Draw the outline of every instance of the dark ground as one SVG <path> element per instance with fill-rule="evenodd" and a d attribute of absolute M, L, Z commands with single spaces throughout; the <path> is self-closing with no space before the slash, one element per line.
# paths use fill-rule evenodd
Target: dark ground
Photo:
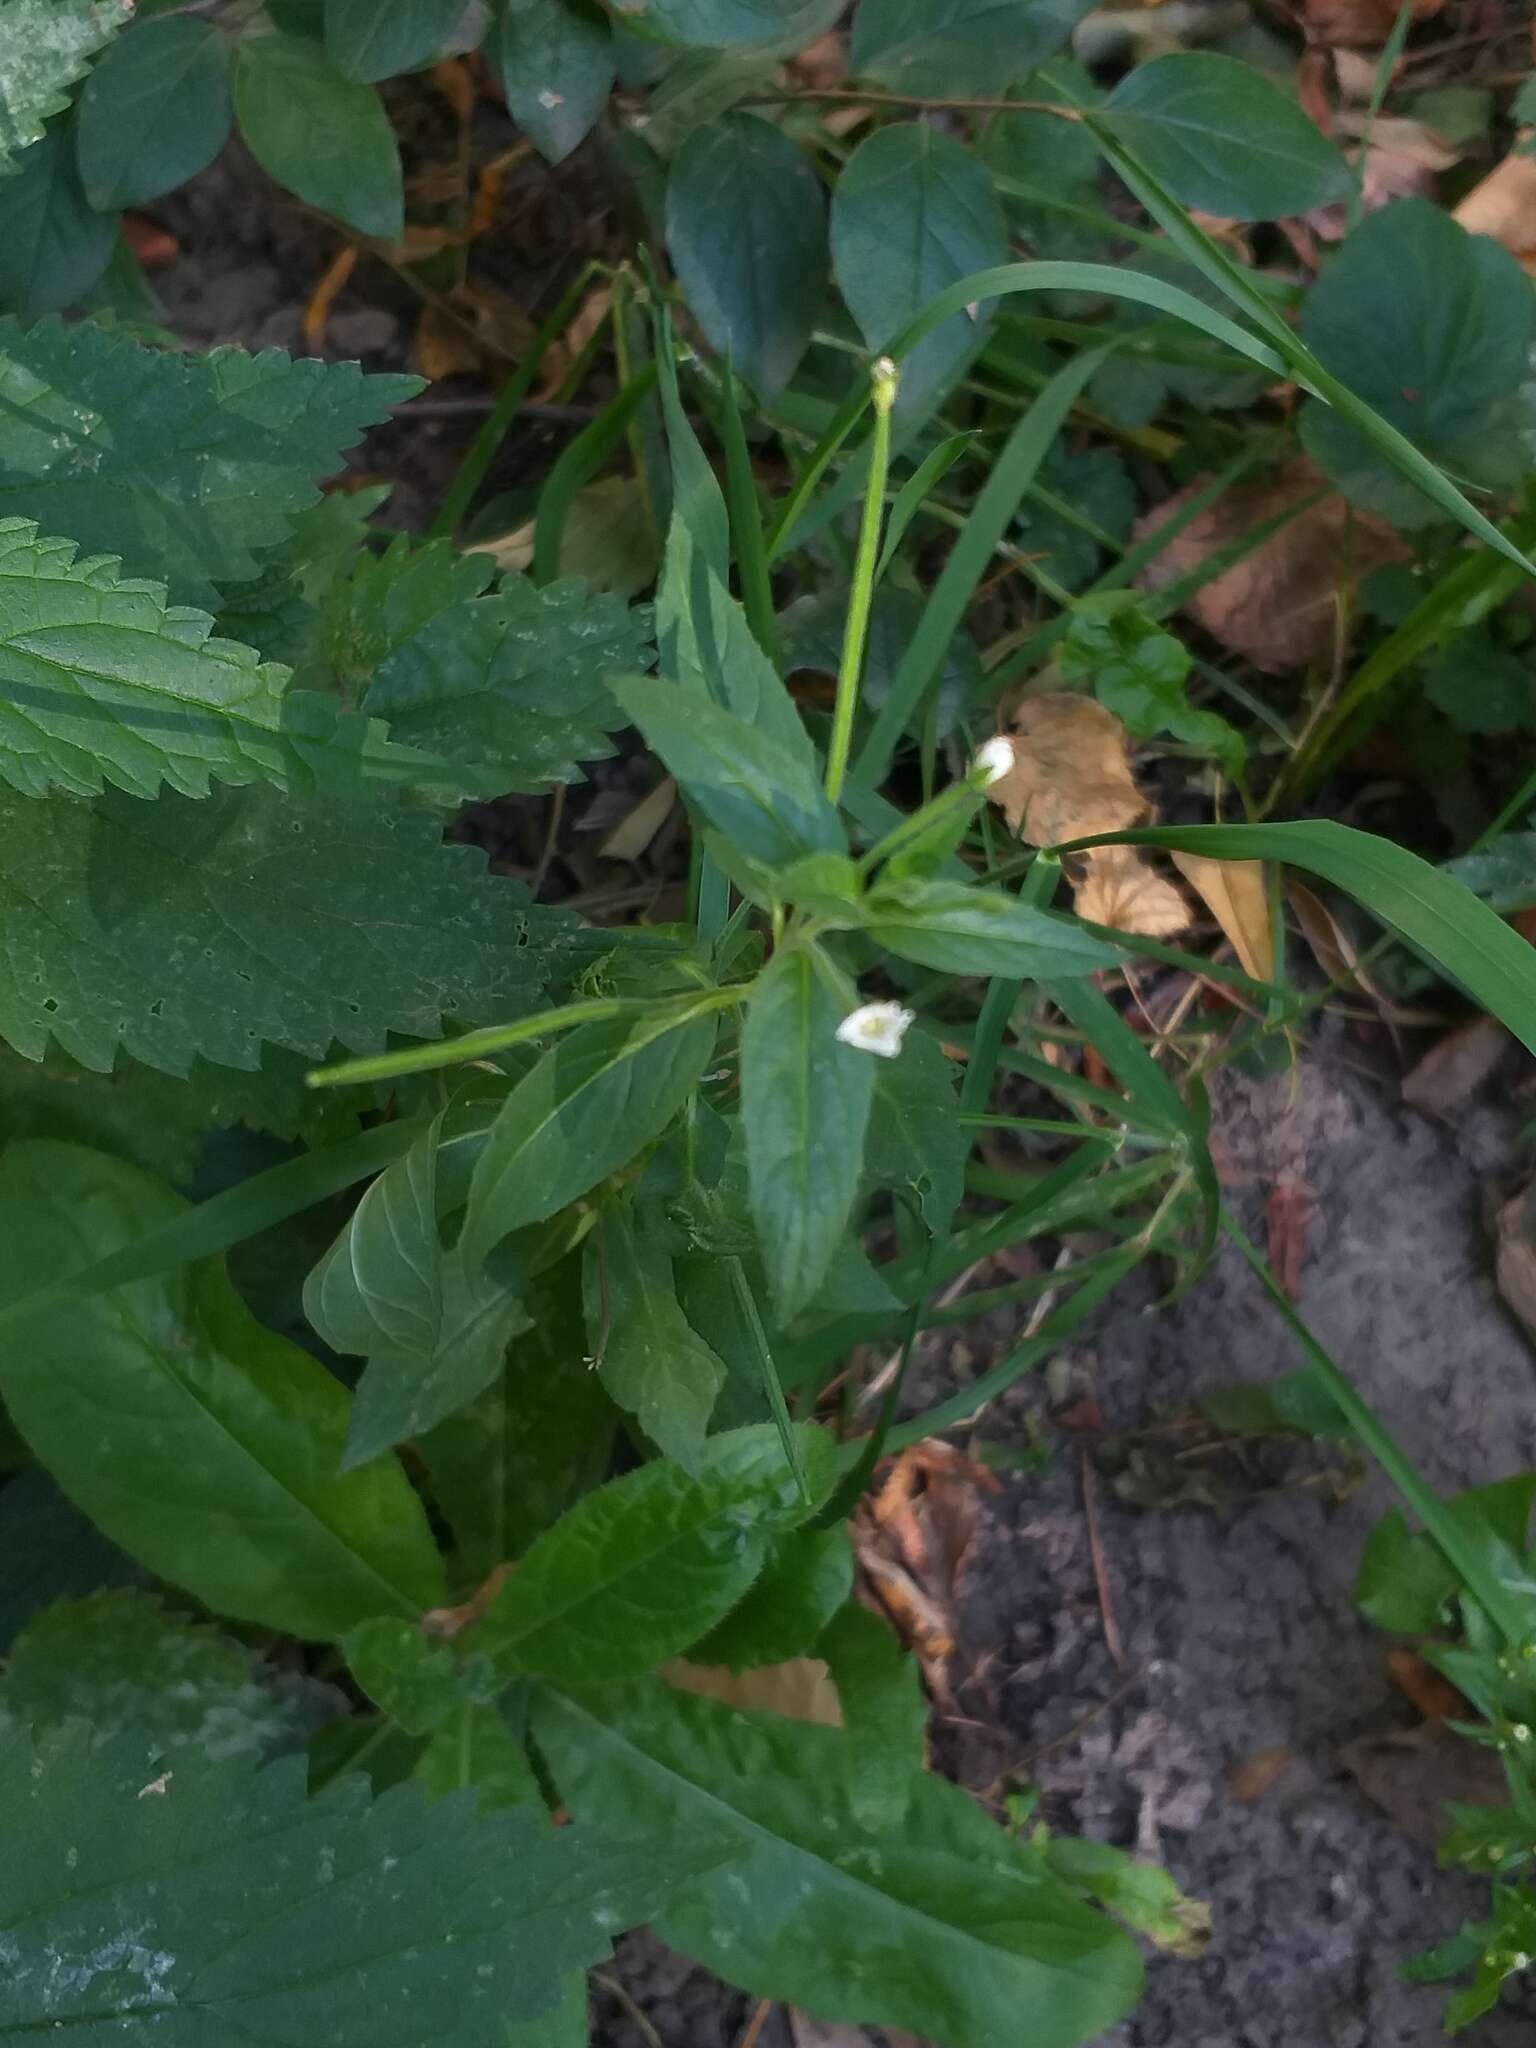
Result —
<path fill-rule="evenodd" d="M 1122 1505 L 1103 1476 L 1094 1481 L 1102 1548 L 1124 1662 L 1110 1658 L 1089 1547 L 1077 1445 L 1057 1435 L 1050 1465 L 1013 1481 L 989 1508 L 967 1581 L 961 1707 L 982 1729 L 940 1730 L 940 1754 L 972 1785 L 1023 1761 L 1043 1787 L 1047 1819 L 1158 1857 L 1215 1913 L 1214 1941 L 1200 1962 L 1153 1959 L 1145 2004 L 1108 2042 L 1126 2048 L 1426 2048 L 1440 2038 L 1441 1993 L 1399 1983 L 1399 1963 L 1479 1909 L 1478 1887 L 1437 1869 L 1422 1839 L 1444 1769 L 1399 1791 L 1389 1819 L 1340 1761 L 1344 1745 L 1415 1719 L 1386 1672 L 1385 1643 L 1355 1616 L 1349 1594 L 1362 1540 L 1389 1497 L 1374 1476 L 1341 1504 L 1296 1487 L 1218 1515 L 1200 1507 L 1151 1512 Z M 1217 1090 L 1217 1136 L 1230 1195 L 1260 1229 L 1264 1199 L 1280 1176 L 1299 1178 L 1315 1202 L 1299 1306 L 1431 1480 L 1450 1490 L 1536 1462 L 1536 1357 L 1495 1297 L 1481 1190 L 1507 1163 L 1503 1119 L 1488 1103 L 1449 1130 L 1397 1105 L 1394 1081 L 1362 1075 L 1337 1051 L 1315 1051 L 1294 1075 L 1260 1085 L 1229 1080 Z M 182 257 L 154 279 L 169 323 L 198 346 L 226 340 L 299 349 L 302 306 L 337 244 L 234 155 L 155 213 L 180 236 Z M 1060 1367 L 1094 1390 L 1114 1429 L 1158 1420 L 1217 1383 L 1273 1378 L 1299 1360 L 1237 1256 L 1225 1254 L 1176 1307 L 1149 1316 L 1150 1287 L 1114 1309 Z M 612 1967 L 667 2048 L 733 2048 L 754 2004 L 633 1936 Z M 392 507 L 397 524 L 420 524 L 479 420 L 428 406 L 374 436 L 358 466 L 400 480 Z M 365 259 L 331 317 L 328 350 L 380 368 L 409 367 L 415 308 L 397 281 Z M 991 1412 L 982 1434 L 1021 1441 L 1047 1404 L 1044 1386 L 1033 1382 Z M 613 2048 L 639 2048 L 644 2036 L 613 1992 L 593 1984 L 596 2035 Z M 533 426 L 511 444 L 504 467 L 536 474 L 559 445 L 558 429 Z M 1260 1797 L 1234 1796 L 1233 1768 L 1271 1749 L 1290 1759 Z M 1493 2048 L 1531 2041 L 1533 2020 L 1507 2007 L 1473 2037 Z M 777 2012 L 759 2037 L 763 2048 L 785 2048 L 789 2027 Z M 541 258 L 529 255 L 527 304 L 539 299 Z"/>

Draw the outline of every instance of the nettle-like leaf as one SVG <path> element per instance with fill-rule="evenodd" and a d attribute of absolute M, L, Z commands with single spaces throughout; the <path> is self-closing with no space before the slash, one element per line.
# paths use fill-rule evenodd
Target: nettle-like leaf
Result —
<path fill-rule="evenodd" d="M 519 1297 L 522 1277 L 515 1268 L 504 1278 L 492 1264 L 470 1265 L 456 1247 L 444 1247 L 440 1233 L 439 1155 L 446 1119 L 438 1116 L 406 1153 L 370 1185 L 342 1233 L 305 1282 L 304 1310 L 319 1335 L 338 1352 L 364 1356 L 369 1360 L 355 1394 L 343 1465 L 348 1468 L 421 1433 L 481 1393 L 497 1374 L 511 1338 L 530 1326 Z M 477 1106 L 481 1129 L 488 1128 L 494 1107 Z"/>
<path fill-rule="evenodd" d="M 85 1067 L 107 1071 L 119 1046 L 148 1065 L 183 1074 L 196 1054 L 229 1067 L 256 1069 L 264 1042 L 322 1058 L 335 1041 L 356 1052 L 381 1050 L 388 1032 L 436 1038 L 445 1016 L 485 1022 L 530 1010 L 576 934 L 571 918 L 532 908 L 519 884 L 488 876 L 478 850 L 444 844 L 437 819 L 374 795 L 297 797 L 260 789 L 218 792 L 202 802 L 167 796 L 150 805 L 112 792 L 93 803 L 0 796 L 0 1032 L 26 1057 L 40 1058 L 50 1037 Z"/>
<path fill-rule="evenodd" d="M 156 1574 L 186 1588 L 214 1610 L 300 1635 L 327 1638 L 378 1612 L 413 1615 L 442 1599 L 441 1567 L 419 1501 L 392 1459 L 342 1475 L 337 1468 L 350 1405 L 341 1384 L 312 1358 L 255 1323 L 216 1259 L 72 1301 L 28 1319 L 0 1359 L 0 1397 L 33 1452 L 95 1523 Z M 57 1280 L 185 1213 L 188 1204 L 146 1173 L 83 1147 L 35 1140 L 10 1146 L 0 1160 L 0 1287 L 8 1298 L 28 1293 L 42 1274 Z"/>
<path fill-rule="evenodd" d="M 861 1794 L 882 1787 L 865 1744 L 845 1731 L 727 1707 L 648 1679 L 570 1694 L 537 1688 L 531 1726 L 564 1801 L 578 1817 L 621 1810 L 641 1826 L 668 1833 L 710 1820 L 730 1833 L 738 1852 L 728 1864 L 689 1883 L 654 1925 L 663 1940 L 755 1994 L 801 2006 L 822 2018 L 903 2028 L 950 2048 L 993 2048 L 1026 2032 L 1032 2048 L 1069 2048 L 1097 2037 L 1131 2006 L 1141 1985 L 1141 1963 L 1131 1939 L 1047 1874 L 958 1787 L 925 1772 L 907 1770 L 894 1811 L 883 1797 L 864 1806 Z"/>
<path fill-rule="evenodd" d="M 14 169 L 17 154 L 42 138 L 45 120 L 67 107 L 70 86 L 82 75 L 91 56 L 133 18 L 133 0 L 5 0 L 0 6 L 0 176 Z"/>
<path fill-rule="evenodd" d="M 60 1602 L 35 1615 L 12 1646 L 0 1690 L 0 1725 L 51 1727 L 75 1718 L 89 1723 L 96 1746 L 127 1734 L 163 1755 L 195 1750 L 213 1762 L 262 1759 L 303 1746 L 315 1713 L 302 1683 L 261 1683 L 252 1652 L 216 1627 L 170 1610 L 150 1593 L 123 1589 Z"/>
<path fill-rule="evenodd" d="M 298 515 L 318 502 L 315 479 L 332 473 L 363 432 L 421 387 L 414 377 L 366 376 L 357 365 L 293 359 L 275 348 L 253 356 L 233 347 L 196 355 L 160 352 L 96 322 L 67 328 L 51 319 L 25 330 L 0 320 L 0 517 L 30 517 L 46 532 L 68 535 L 84 550 L 120 556 L 127 574 L 168 578 L 173 599 L 217 610 L 220 586 L 254 579 L 263 554 L 286 541 Z"/>
<path fill-rule="evenodd" d="M 575 581 L 536 586 L 522 578 L 508 578 L 497 593 L 440 611 L 384 661 L 362 701 L 368 715 L 384 718 L 401 741 L 497 772 L 503 789 L 537 789 L 548 782 L 578 780 L 581 763 L 611 754 L 610 732 L 622 721 L 607 686 L 609 678 L 647 667 L 649 652 L 645 618 L 611 594 L 596 595 Z"/>
<path fill-rule="evenodd" d="M 335 578 L 325 595 L 318 628 L 319 652 L 329 676 L 346 696 L 356 695 L 396 649 L 422 631 L 439 613 L 482 595 L 496 571 L 490 554 L 459 551 L 445 540 L 412 549 L 405 536 L 396 536 L 379 555 L 361 551 L 346 573 Z"/>
<path fill-rule="evenodd" d="M 304 1761 L 287 1759 L 257 1773 L 182 1753 L 168 1770 L 129 1739 L 96 1748 L 81 1723 L 34 1738 L 17 1732 L 0 1741 L 0 1786 L 11 1852 L 0 1888 L 6 1967 L 0 1987 L 0 2036 L 110 2037 L 130 2048 L 165 2039 L 168 2018 L 184 2048 L 288 2048 L 296 2041 L 325 2041 L 329 2048 L 419 2048 L 425 2027 L 438 2048 L 505 2048 L 507 2022 L 554 2011 L 572 1973 L 606 1957 L 613 1932 L 648 1919 L 682 1877 L 722 1854 L 719 1829 L 632 1849 L 585 1828 L 550 1829 L 541 1816 L 511 1807 L 477 1813 L 472 1792 L 427 1805 L 417 1786 L 396 1787 L 371 1803 L 366 1779 L 348 1776 L 308 1799 Z"/>
<path fill-rule="evenodd" d="M 811 1498 L 800 1495 L 777 1428 L 766 1424 L 720 1433 L 709 1441 L 692 1476 L 670 1461 L 657 1460 L 588 1494 L 536 1541 L 497 1595 L 467 1644 L 490 1658 L 498 1674 L 539 1673 L 562 1683 L 585 1684 L 638 1674 L 683 1651 L 722 1620 L 764 1569 L 773 1537 L 805 1520 L 831 1488 L 836 1457 L 826 1432 L 801 1424 L 794 1434 Z"/>

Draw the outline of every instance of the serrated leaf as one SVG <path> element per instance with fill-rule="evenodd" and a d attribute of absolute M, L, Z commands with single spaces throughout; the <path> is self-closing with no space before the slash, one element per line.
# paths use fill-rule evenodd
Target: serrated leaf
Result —
<path fill-rule="evenodd" d="M 6 1573 L 0 1585 L 0 1654 L 7 1654 L 17 1635 L 40 1610 L 58 1601 L 144 1583 L 144 1570 L 108 1540 L 83 1517 L 42 1467 L 30 1464 L 0 1488 L 0 1553 L 6 1558 Z"/>
<path fill-rule="evenodd" d="M 238 46 L 235 76 L 235 107 L 241 134 L 259 164 L 273 179 L 305 201 L 364 233 L 395 244 L 403 233 L 403 183 L 400 155 L 391 126 L 374 86 L 351 82 L 328 60 L 324 50 L 304 37 L 271 32 L 246 35 Z"/>
<path fill-rule="evenodd" d="M 601 11 L 587 0 L 496 0 L 495 21 L 485 49 L 502 84 L 511 118 L 550 163 L 560 163 L 581 143 L 598 119 L 615 78 L 611 34 Z"/>
<path fill-rule="evenodd" d="M 1340 153 L 1308 116 L 1252 65 L 1221 54 L 1180 51 L 1158 57 L 1127 74 L 1105 102 L 1097 118 L 1183 205 L 1240 220 L 1267 220 L 1304 212 L 1349 195 L 1352 173 Z"/>
<path fill-rule="evenodd" d="M 846 852 L 844 831 L 816 776 L 810 759 L 693 691 L 659 678 L 634 678 L 611 686 L 616 699 L 704 817 L 744 854 L 773 868 L 783 867 L 811 852 Z"/>
<path fill-rule="evenodd" d="M 446 1016 L 481 1023 L 531 1010 L 576 927 L 559 913 L 531 909 L 520 885 L 487 876 L 483 853 L 444 843 L 437 819 L 377 797 L 292 796 L 256 789 L 219 792 L 200 802 L 166 795 L 150 805 L 113 793 L 91 803 L 0 797 L 0 1035 L 29 1058 L 39 1058 L 51 1037 L 86 1068 L 108 1070 L 118 1046 L 152 1067 L 183 1074 L 196 1054 L 230 1067 L 256 1069 L 264 1041 L 321 1058 L 335 1041 L 357 1052 L 382 1050 L 388 1032 L 436 1038 Z"/>
<path fill-rule="evenodd" d="M 742 1601 L 712 1631 L 689 1650 L 690 1661 L 707 1666 L 724 1666 L 734 1672 L 783 1662 L 810 1653 L 827 1625 L 852 1593 L 853 1557 L 846 1527 L 840 1524 L 825 1528 L 805 1527 L 778 1540 L 761 1575 Z"/>
<path fill-rule="evenodd" d="M 308 1799 L 303 1760 L 282 1761 L 257 1774 L 185 1754 L 167 1772 L 131 1740 L 94 1750 L 79 1723 L 35 1740 L 18 1733 L 0 1742 L 0 1788 L 13 1852 L 0 1886 L 9 1962 L 0 1991 L 0 2034 L 92 2035 L 106 2030 L 130 2048 L 164 2038 L 168 2010 L 184 2048 L 288 2048 L 294 2041 L 325 2041 L 329 2048 L 419 2048 L 424 2012 L 437 2048 L 504 2048 L 507 2021 L 554 2010 L 571 1973 L 607 1956 L 612 1932 L 647 1919 L 679 1877 L 719 1854 L 718 1835 L 631 1849 L 584 1828 L 549 1829 L 542 1816 L 509 1808 L 478 1813 L 469 1793 L 427 1805 L 417 1787 L 397 1787 L 372 1802 L 365 1779 L 348 1776 Z"/>
<path fill-rule="evenodd" d="M 309 1356 L 258 1326 L 229 1284 L 220 1260 L 210 1260 L 32 1317 L 0 1363 L 0 1392 L 19 1431 L 73 1499 L 105 1532 L 158 1575 L 184 1587 L 217 1611 L 301 1635 L 329 1637 L 376 1612 L 414 1613 L 442 1598 L 441 1568 L 420 1505 L 394 1461 L 337 1474 L 349 1403 L 341 1385 Z M 37 1140 L 11 1146 L 0 1160 L 0 1286 L 8 1299 L 31 1289 L 40 1273 L 58 1279 L 184 1213 L 188 1205 L 148 1174 L 82 1147 Z"/>
<path fill-rule="evenodd" d="M 1092 6 L 1092 0 L 861 0 L 848 55 L 854 75 L 915 96 L 996 95 L 1059 50 Z"/>
<path fill-rule="evenodd" d="M 192 1749 L 216 1764 L 238 1759 L 261 1760 L 304 1745 L 314 1708 L 300 1684 L 259 1683 L 259 1667 L 248 1648 L 207 1623 L 170 1611 L 151 1593 L 124 1589 L 59 1602 L 36 1614 L 13 1644 L 0 1690 L 0 1726 L 52 1727 L 73 1718 L 89 1723 L 94 1747 L 128 1734 L 160 1756 Z"/>
<path fill-rule="evenodd" d="M 694 131 L 673 160 L 667 184 L 665 236 L 686 300 L 711 344 L 764 396 L 772 396 L 788 383 L 806 349 L 827 283 L 829 262 L 823 188 L 801 149 L 770 123 L 751 114 L 732 114 Z"/>
<path fill-rule="evenodd" d="M 495 595 L 474 599 L 438 613 L 385 659 L 363 699 L 367 714 L 385 719 L 399 740 L 496 773 L 503 789 L 536 789 L 549 782 L 578 780 L 581 763 L 605 757 L 613 751 L 608 735 L 620 721 L 607 685 L 609 677 L 643 668 L 649 659 L 644 617 L 612 595 L 596 595 L 574 581 L 537 586 L 519 577 L 507 579 Z"/>
<path fill-rule="evenodd" d="M 499 1676 L 536 1672 L 562 1683 L 585 1684 L 629 1676 L 679 1654 L 721 1620 L 762 1571 L 773 1535 L 802 1521 L 830 1487 L 834 1463 L 831 1441 L 815 1427 L 799 1425 L 796 1432 L 812 1498 L 802 1499 L 777 1429 L 766 1424 L 721 1433 L 708 1442 L 694 1476 L 667 1460 L 657 1460 L 586 1495 L 531 1547 L 464 1644 L 489 1659 Z"/>
<path fill-rule="evenodd" d="M 320 502 L 314 479 L 330 474 L 363 432 L 421 386 L 416 378 L 365 376 L 356 365 L 293 360 L 274 348 L 253 356 L 232 347 L 197 355 L 160 352 L 92 321 L 69 328 L 50 320 L 23 332 L 12 320 L 0 322 L 0 518 L 20 515 L 75 541 L 83 551 L 119 555 L 128 574 L 168 577 L 172 598 L 216 610 L 222 585 L 250 580 L 259 572 L 261 555 L 287 541 L 299 516 Z"/>
<path fill-rule="evenodd" d="M 519 1297 L 521 1275 L 468 1266 L 457 1248 L 443 1245 L 439 1220 L 448 1198 L 439 1189 L 438 1160 L 449 1112 L 433 1120 L 407 1152 L 368 1187 L 343 1232 L 304 1283 L 304 1309 L 313 1328 L 336 1352 L 364 1356 L 368 1361 L 354 1396 L 342 1469 L 347 1469 L 425 1431 L 481 1393 L 498 1373 L 511 1338 L 530 1326 Z M 478 1104 L 472 1114 L 488 1124 L 490 1108 Z"/>
<path fill-rule="evenodd" d="M 871 892 L 866 904 L 867 930 L 875 942 L 902 958 L 949 973 L 1036 979 L 1087 974 L 1116 964 L 1115 951 L 1065 919 L 1040 910 L 1002 891 L 937 881 L 908 879 L 888 883 Z"/>
<path fill-rule="evenodd" d="M 0 310 L 31 317 L 80 303 L 103 275 L 117 242 L 117 217 L 92 209 L 80 182 L 71 130 L 61 118 L 22 157 L 14 173 L 0 184 Z"/>
<path fill-rule="evenodd" d="M 618 1406 L 630 1412 L 662 1453 L 690 1472 L 698 1469 L 708 1423 L 725 1376 L 725 1366 L 688 1322 L 678 1302 L 670 1257 L 661 1243 L 628 1211 L 617 1206 L 606 1210 L 586 1249 L 585 1288 L 588 1337 L 605 1389 Z"/>
<path fill-rule="evenodd" d="M 617 1809 L 652 1829 L 684 1827 L 708 1815 L 730 1832 L 738 1852 L 729 1864 L 686 1885 L 654 1924 L 661 1939 L 759 1996 L 781 1999 L 826 2019 L 903 2028 L 952 2048 L 989 2048 L 1016 2039 L 1025 2014 L 1030 2048 L 1073 2048 L 1109 2028 L 1134 2003 L 1143 1973 L 1130 1938 L 1041 1871 L 959 1788 L 925 1772 L 908 1774 L 901 1811 L 880 1821 L 861 1817 L 856 1801 L 864 1775 L 858 1743 L 844 1731 L 735 1709 L 644 1680 L 571 1695 L 536 1689 L 533 1731 L 564 1800 L 578 1816 Z"/>
<path fill-rule="evenodd" d="M 465 0 L 324 0 L 324 31 L 327 54 L 345 78 L 369 84 L 423 66 L 446 48 L 465 15 Z"/>
<path fill-rule="evenodd" d="M 778 951 L 753 988 L 741 1037 L 742 1105 L 752 1209 L 777 1319 L 782 1327 L 813 1298 L 845 1232 L 863 1168 L 864 1140 L 873 1088 L 873 1057 L 839 1042 L 837 1029 L 855 1002 L 816 947 L 803 945 Z"/>
<path fill-rule="evenodd" d="M 930 1231 L 937 1237 L 946 1232 L 963 1194 L 965 1165 L 972 1139 L 960 1122 L 955 1066 L 934 1039 L 916 1032 L 907 1035 L 897 1059 L 877 1062 L 866 1152 L 866 1170 L 876 1184 L 913 1190 Z"/>
<path fill-rule="evenodd" d="M 649 1012 L 577 1027 L 553 1044 L 507 1098 L 473 1173 L 460 1247 L 471 1265 L 513 1231 L 544 1220 L 626 1164 L 667 1126 L 702 1074 L 716 1039 L 716 1019 L 703 998 L 656 1004 Z"/>
<path fill-rule="evenodd" d="M 957 139 L 927 124 L 898 123 L 874 133 L 855 150 L 836 186 L 831 209 L 831 242 L 834 278 L 870 349 L 880 350 L 938 293 L 963 277 L 1007 260 L 1006 225 L 985 165 Z M 987 307 L 973 320 L 963 313 L 944 323 L 903 358 L 898 408 L 917 416 L 978 345 L 991 319 Z"/>
<path fill-rule="evenodd" d="M 449 541 L 435 541 L 413 550 L 405 536 L 397 534 L 378 555 L 364 549 L 330 583 L 322 602 L 318 637 L 319 651 L 329 677 L 345 697 L 355 697 L 395 650 L 418 634 L 439 614 L 482 595 L 495 570 L 489 555 L 459 552 Z"/>
<path fill-rule="evenodd" d="M 81 76 L 91 56 L 133 18 L 132 0 L 5 0 L 0 7 L 0 177 L 14 169 L 17 155 L 42 138 L 45 120 L 66 108 L 70 86 Z"/>
<path fill-rule="evenodd" d="M 580 1261 L 576 1256 L 530 1283 L 527 1305 L 534 1322 L 494 1384 L 466 1408 L 446 1418 L 419 1443 L 438 1508 L 454 1533 L 462 1577 L 471 1586 L 480 1584 L 496 1565 L 518 1557 L 583 1491 L 604 1477 L 617 1411 L 588 1363 L 579 1281 Z"/>
<path fill-rule="evenodd" d="M 1101 703 L 1138 739 L 1165 733 L 1215 754 L 1229 774 L 1241 774 L 1246 754 L 1241 734 L 1221 715 L 1189 705 L 1185 686 L 1194 660 L 1181 641 L 1156 622 L 1129 593 L 1117 592 L 1083 598 L 1069 615 L 1066 634 L 1060 644 L 1059 663 L 1064 680 L 1087 680 Z"/>
<path fill-rule="evenodd" d="M 175 16 L 145 22 L 112 46 L 94 67 L 79 100 L 75 136 L 78 169 L 88 202 L 97 209 L 138 206 L 184 183 L 214 160 L 229 136 L 233 118 L 224 40 L 210 22 Z"/>

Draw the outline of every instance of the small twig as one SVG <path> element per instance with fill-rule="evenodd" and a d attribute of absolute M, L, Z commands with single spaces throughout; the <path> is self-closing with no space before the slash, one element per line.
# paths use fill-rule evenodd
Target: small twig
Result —
<path fill-rule="evenodd" d="M 559 830 L 565 806 L 566 785 L 558 782 L 553 791 L 550 806 L 548 824 L 543 846 L 529 886 L 531 900 L 537 902 L 556 853 Z"/>
<path fill-rule="evenodd" d="M 1080 1454 L 1082 1496 L 1091 1557 L 1098 1596 L 1106 1649 L 1117 1666 L 1124 1667 L 1124 1652 L 1114 1612 L 1098 1521 L 1091 1461 L 1086 1447 Z"/>
<path fill-rule="evenodd" d="M 651 2021 L 624 1986 L 615 1978 L 602 1971 L 593 1968 L 589 1973 L 591 1980 L 618 2002 L 647 2043 L 647 2048 L 665 2048 L 665 2044 Z"/>
<path fill-rule="evenodd" d="M 496 394 L 437 399 L 421 398 L 409 401 L 400 411 L 400 417 L 407 419 L 479 417 L 493 410 L 497 402 Z M 519 409 L 521 416 L 557 424 L 586 424 L 597 417 L 597 407 L 525 401 Z"/>
<path fill-rule="evenodd" d="M 738 2048 L 755 2048 L 774 2003 L 771 1999 L 763 1998 L 758 2003 L 741 2037 Z"/>
<path fill-rule="evenodd" d="M 1073 1745 L 1092 1724 L 1122 1701 L 1141 1684 L 1144 1674 L 1139 1668 L 1132 1671 L 1102 1700 L 1093 1705 L 1062 1734 L 1038 1745 L 998 1775 L 980 1796 L 987 1803 L 994 1803 L 1000 1789 L 1008 1780 L 1030 1772 L 1042 1758 Z"/>

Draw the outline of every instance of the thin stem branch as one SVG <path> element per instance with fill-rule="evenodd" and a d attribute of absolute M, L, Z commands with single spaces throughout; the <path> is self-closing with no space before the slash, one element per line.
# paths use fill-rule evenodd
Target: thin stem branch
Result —
<path fill-rule="evenodd" d="M 1081 121 L 1081 111 L 1059 103 L 1001 98 L 963 98 L 935 97 L 846 88 L 766 92 L 748 96 L 740 103 L 745 106 L 811 104 L 889 106 L 940 111 L 999 113 L 1041 113 L 1070 121 Z"/>
<path fill-rule="evenodd" d="M 829 744 L 826 774 L 826 793 L 834 804 L 839 797 L 847 771 L 864 658 L 878 557 L 890 456 L 890 421 L 899 378 L 894 362 L 883 356 L 871 366 L 871 393 L 874 416 L 869 469 L 837 683 L 833 727 Z"/>

